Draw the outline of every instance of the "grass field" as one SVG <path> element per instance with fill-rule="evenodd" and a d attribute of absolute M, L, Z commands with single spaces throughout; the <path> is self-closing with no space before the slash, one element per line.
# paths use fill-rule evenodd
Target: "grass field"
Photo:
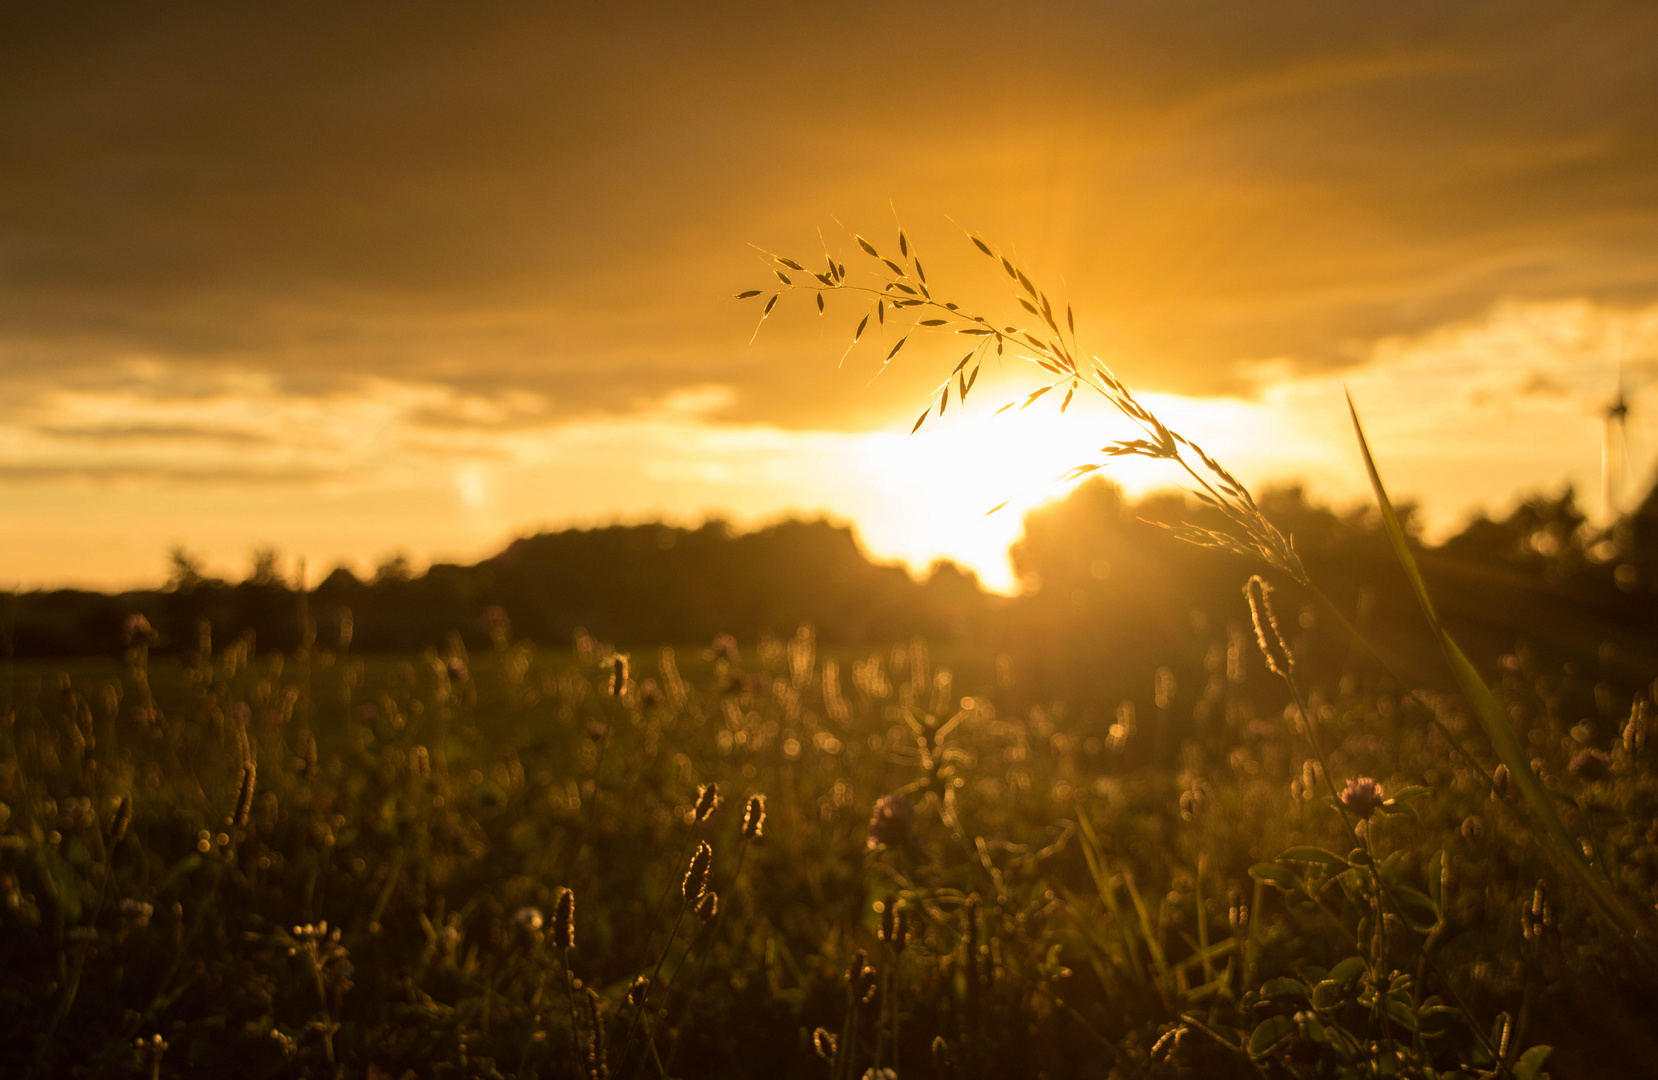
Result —
<path fill-rule="evenodd" d="M 1305 701 L 1331 775 L 1318 765 L 1301 711 L 1252 643 L 1217 639 L 1174 769 L 1151 756 L 1158 709 L 1084 726 L 992 657 L 951 657 L 973 680 L 958 680 L 917 641 L 858 657 L 820 655 L 808 630 L 790 639 L 615 653 L 586 637 L 572 650 L 538 650 L 499 628 L 492 651 L 360 657 L 315 648 L 256 656 L 242 643 L 150 664 L 141 635 L 122 661 L 15 665 L 1 753 L 0 1043 L 9 1075 L 616 1076 L 1210 1076 L 1643 1074 L 1655 1067 L 1643 959 L 1559 873 L 1507 803 L 1433 731 L 1430 713 L 1455 732 L 1468 724 L 1451 701 L 1312 676 Z M 1658 873 L 1651 722 L 1633 696 L 1605 688 L 1598 720 L 1561 712 L 1567 673 L 1536 671 L 1521 654 L 1504 658 L 1498 691 L 1537 759 L 1536 767 L 1599 872 L 1650 910 Z M 708 843 L 704 900 L 686 870 Z"/>

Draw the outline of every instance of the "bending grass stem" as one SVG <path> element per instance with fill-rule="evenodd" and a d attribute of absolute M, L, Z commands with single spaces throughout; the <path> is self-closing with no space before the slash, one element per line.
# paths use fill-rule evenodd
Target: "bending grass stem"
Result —
<path fill-rule="evenodd" d="M 618 1076 L 627 1075 L 626 1067 L 630 1061 L 634 1034 L 649 1004 L 649 997 L 672 946 L 687 911 L 691 908 L 693 901 L 691 897 L 685 897 L 663 949 L 643 990 L 623 1041 L 617 1069 Z"/>

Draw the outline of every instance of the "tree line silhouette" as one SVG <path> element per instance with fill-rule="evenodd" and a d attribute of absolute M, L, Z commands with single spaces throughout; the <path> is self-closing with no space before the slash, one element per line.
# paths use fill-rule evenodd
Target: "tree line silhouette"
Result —
<path fill-rule="evenodd" d="M 986 593 L 972 574 L 944 561 L 921 577 L 868 559 L 850 529 L 823 521 L 789 521 L 743 534 L 716 520 L 693 529 L 651 524 L 550 532 L 520 539 L 476 565 L 435 564 L 419 575 L 395 559 L 366 581 L 341 567 L 305 591 L 280 576 L 273 550 L 258 552 L 252 574 L 238 583 L 210 578 L 183 552 L 175 552 L 172 579 L 163 587 L 112 594 L 73 590 L 35 591 L 8 597 L 0 619 L 6 653 L 19 657 L 116 655 L 124 646 L 131 615 L 145 616 L 161 654 L 194 650 L 203 621 L 217 634 L 250 635 L 261 650 L 297 648 L 310 636 L 320 647 L 391 653 L 442 644 L 453 631 L 469 644 L 483 645 L 503 618 L 516 636 L 550 647 L 568 646 L 578 628 L 624 648 L 664 643 L 703 644 L 722 632 L 747 642 L 811 625 L 827 646 L 878 646 L 920 636 L 945 647 L 1014 658 L 1024 673 L 1056 697 L 1088 697 L 1137 688 L 1159 664 L 1201 675 L 1215 646 L 1241 633 L 1248 618 L 1239 587 L 1254 569 L 1239 558 L 1189 546 L 1160 526 L 1203 514 L 1179 492 L 1131 500 L 1109 482 L 1096 480 L 1031 513 L 1011 556 L 1026 589 L 1012 599 Z M 1483 516 L 1419 556 L 1446 617 L 1473 649 L 1491 657 L 1523 644 L 1558 662 L 1618 667 L 1621 681 L 1658 676 L 1658 488 L 1610 529 L 1592 529 L 1569 491 L 1528 499 L 1500 520 Z M 1370 639 L 1364 656 L 1332 656 L 1331 662 L 1378 665 L 1404 679 L 1432 678 L 1437 662 L 1374 511 L 1337 512 L 1288 487 L 1262 495 L 1263 509 L 1286 531 L 1335 604 Z M 1358 646 L 1331 626 L 1330 614 L 1283 584 L 1281 599 L 1304 650 L 1353 653 Z"/>

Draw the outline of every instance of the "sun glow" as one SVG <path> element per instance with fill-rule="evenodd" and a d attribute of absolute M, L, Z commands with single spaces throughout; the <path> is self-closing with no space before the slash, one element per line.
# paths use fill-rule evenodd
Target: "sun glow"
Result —
<path fill-rule="evenodd" d="M 996 415 L 989 409 L 959 413 L 910 436 L 885 431 L 862 436 L 861 463 L 874 488 L 867 506 L 853 513 L 865 543 L 878 555 L 900 559 L 917 568 L 946 556 L 977 572 L 986 586 L 1006 593 L 1019 587 L 1006 552 L 1021 533 L 1024 512 L 1064 494 L 1075 482 L 1063 479 L 1065 472 L 1081 464 L 1102 464 L 1101 472 L 1133 495 L 1179 483 L 1182 475 L 1169 463 L 1130 458 L 1106 459 L 1099 450 L 1108 441 L 1133 434 L 1128 421 L 1103 404 L 1080 396 L 1063 417 L 1051 403 Z M 1249 409 L 1240 402 L 1151 395 L 1145 402 L 1172 423 L 1186 424 L 1194 436 L 1207 431 L 1231 448 L 1244 434 Z"/>

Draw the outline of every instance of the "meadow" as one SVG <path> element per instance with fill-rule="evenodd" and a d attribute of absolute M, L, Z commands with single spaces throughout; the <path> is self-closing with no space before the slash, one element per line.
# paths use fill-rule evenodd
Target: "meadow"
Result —
<path fill-rule="evenodd" d="M 937 390 L 936 416 L 964 403 L 986 358 L 1024 349 L 1044 380 L 1016 408 L 1096 392 L 1145 436 L 1109 443 L 1077 476 L 1129 455 L 1183 469 L 1189 492 L 1129 504 L 1109 485 L 1083 484 L 1064 504 L 1032 512 L 1013 555 L 1030 595 L 996 600 L 947 566 L 921 582 L 862 560 L 849 533 L 819 523 L 756 532 L 621 528 L 527 538 L 486 563 L 358 581 L 345 571 L 297 591 L 262 570 L 240 586 L 200 580 L 184 557 L 168 590 L 117 597 L 36 593 L 12 604 L 7 638 L 36 652 L 8 664 L 0 736 L 0 1049 L 8 1075 L 484 1077 L 1112 1077 L 1561 1077 L 1656 1074 L 1654 900 L 1658 898 L 1658 649 L 1652 615 L 1658 499 L 1598 534 L 1564 493 L 1425 549 L 1387 493 L 1353 414 L 1376 505 L 1340 516 L 1287 491 L 1255 496 L 1216 460 L 1164 424 L 1076 341 L 1075 323 L 1014 262 L 974 236 L 1038 327 L 1004 327 L 934 297 L 904 233 L 892 259 L 858 236 L 885 286 L 857 286 L 832 256 L 821 273 L 778 255 L 761 322 L 788 291 L 874 303 L 851 337 L 934 330 L 974 342 Z M 71 654 L 119 633 L 120 662 Z"/>
<path fill-rule="evenodd" d="M 1651 970 L 1529 833 L 1508 783 L 1493 791 L 1432 726 L 1467 731 L 1455 700 L 1339 670 L 1301 671 L 1307 696 L 1297 705 L 1252 636 L 1218 631 L 1207 644 L 1204 683 L 1180 699 L 1192 722 L 1166 762 L 1155 746 L 1173 685 L 1088 722 L 1028 684 L 1008 656 L 931 654 L 923 639 L 853 654 L 819 650 L 809 627 L 789 637 L 618 652 L 582 633 L 568 650 L 535 648 L 491 611 L 488 646 L 468 649 L 461 635 L 418 654 L 357 656 L 340 639 L 261 654 L 237 637 L 152 661 L 148 621 L 135 617 L 121 661 L 18 662 L 11 673 L 1 763 L 0 1048 L 8 1075 L 483 1076 L 1563 1076 L 1652 1073 Z M 1535 768 L 1599 871 L 1649 907 L 1658 883 L 1658 738 L 1641 688 L 1595 686 L 1596 716 L 1577 716 L 1571 672 L 1541 669 L 1524 651 L 1499 658 L 1497 691 L 1536 757 Z M 1310 718 L 1323 738 L 1323 766 L 1305 736 Z"/>

